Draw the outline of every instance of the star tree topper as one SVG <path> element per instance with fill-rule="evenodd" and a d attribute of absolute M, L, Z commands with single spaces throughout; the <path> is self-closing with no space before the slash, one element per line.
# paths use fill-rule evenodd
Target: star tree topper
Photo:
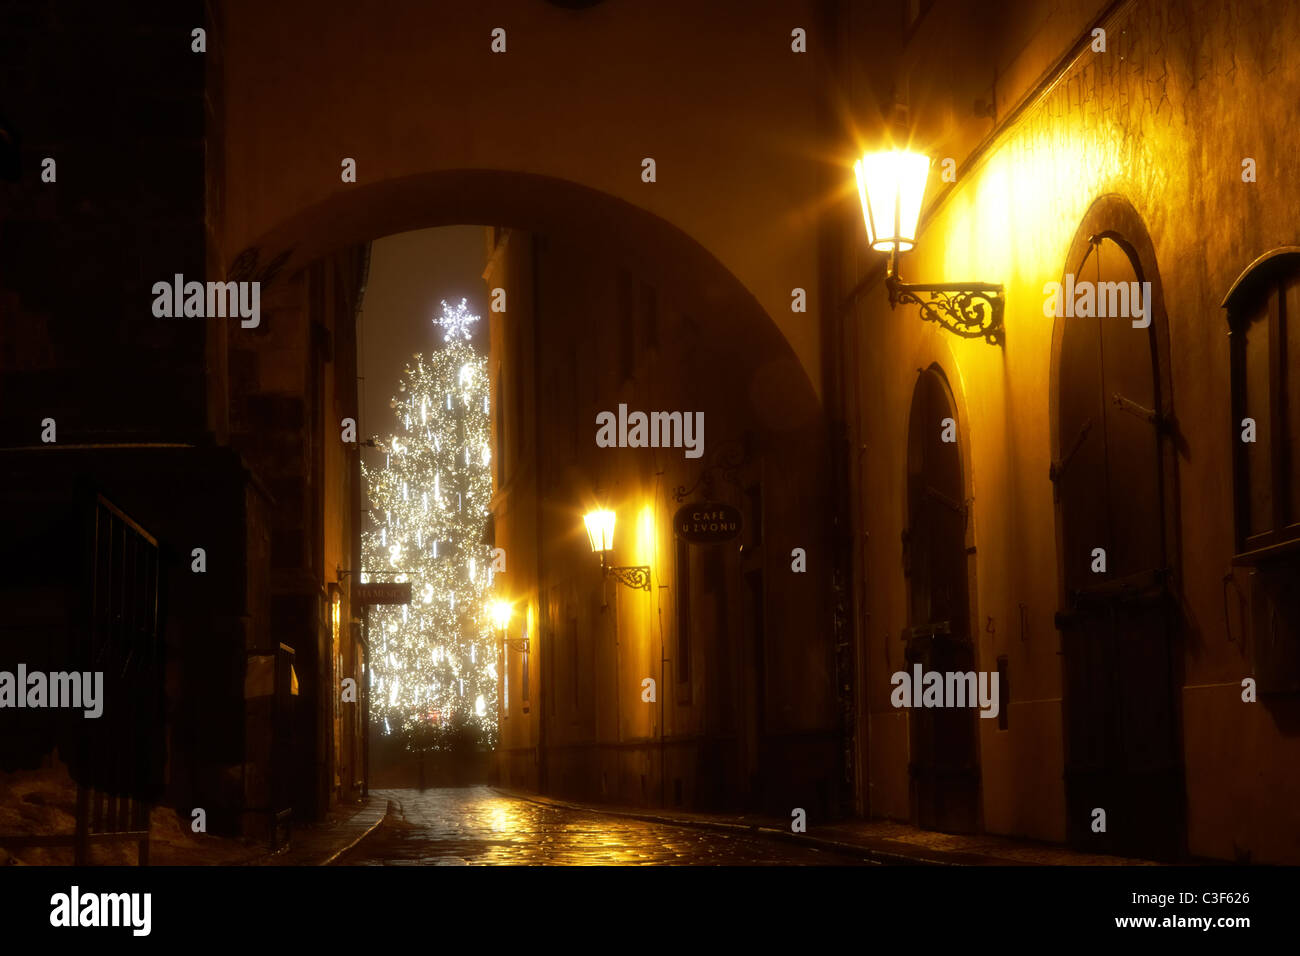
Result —
<path fill-rule="evenodd" d="M 459 304 L 453 308 L 447 305 L 445 299 L 441 302 L 443 309 L 442 315 L 433 320 L 434 324 L 440 326 L 444 329 L 444 342 L 450 342 L 459 335 L 465 339 L 471 339 L 470 326 L 481 318 L 467 310 L 467 300 L 463 298 Z"/>

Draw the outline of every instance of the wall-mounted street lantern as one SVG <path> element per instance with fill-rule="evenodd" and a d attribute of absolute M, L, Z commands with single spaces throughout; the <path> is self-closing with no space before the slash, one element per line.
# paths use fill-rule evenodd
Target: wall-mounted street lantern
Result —
<path fill-rule="evenodd" d="M 494 625 L 497 629 L 503 631 L 508 627 L 512 614 L 512 609 L 510 603 L 506 601 L 498 599 L 491 604 L 490 615 Z"/>
<path fill-rule="evenodd" d="M 606 566 L 606 554 L 612 552 L 615 520 L 615 512 L 607 510 L 597 510 L 584 515 L 584 521 L 592 550 L 600 556 L 602 573 L 631 588 L 651 591 L 650 566 Z"/>
<path fill-rule="evenodd" d="M 491 619 L 495 627 L 500 633 L 502 643 L 504 647 L 521 652 L 527 652 L 529 648 L 529 638 L 517 639 L 511 639 L 507 637 L 508 628 L 512 617 L 513 610 L 510 602 L 498 599 L 492 602 L 489 609 Z"/>
<path fill-rule="evenodd" d="M 886 283 L 892 309 L 901 302 L 919 305 L 922 320 L 936 322 L 955 334 L 967 338 L 983 337 L 992 344 L 1002 345 L 1003 336 L 1003 285 L 975 282 L 924 284 L 903 282 L 897 275 L 897 254 L 913 249 L 931 159 L 923 154 L 901 150 L 865 153 L 854 167 L 870 245 L 873 250 L 889 253 Z"/>

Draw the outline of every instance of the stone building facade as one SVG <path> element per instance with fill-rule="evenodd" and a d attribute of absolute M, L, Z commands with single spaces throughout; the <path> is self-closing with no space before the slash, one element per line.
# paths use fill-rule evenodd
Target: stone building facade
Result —
<path fill-rule="evenodd" d="M 1005 285 L 1005 345 L 960 338 L 887 301 L 883 255 L 867 251 L 860 204 L 848 200 L 841 212 L 841 290 L 852 301 L 837 330 L 849 383 L 843 404 L 862 458 L 854 471 L 862 812 L 943 827 L 1011 834 L 1140 856 L 1290 863 L 1300 859 L 1300 820 L 1289 808 L 1300 791 L 1294 538 L 1294 471 L 1295 397 L 1283 368 L 1295 364 L 1286 319 L 1297 287 L 1295 149 L 1278 123 L 1300 91 L 1300 76 L 1285 57 L 1300 35 L 1295 5 L 1166 2 L 970 5 L 937 1 L 892 24 L 850 4 L 841 11 L 840 62 L 862 147 L 884 147 L 902 119 L 914 147 L 934 158 L 917 247 L 901 257 L 902 278 L 915 282 L 991 281 Z M 947 658 L 1002 675 L 1010 700 L 999 720 L 970 719 L 935 738 L 933 724 L 890 704 L 890 675 L 914 661 Z M 1152 308 L 1144 320 L 1051 315 L 1049 283 L 1149 282 Z M 934 444 L 948 417 L 957 423 L 956 445 Z M 1242 442 L 1246 417 L 1261 424 L 1257 443 Z M 1107 812 L 1105 833 L 1094 827 L 1097 808 Z"/>

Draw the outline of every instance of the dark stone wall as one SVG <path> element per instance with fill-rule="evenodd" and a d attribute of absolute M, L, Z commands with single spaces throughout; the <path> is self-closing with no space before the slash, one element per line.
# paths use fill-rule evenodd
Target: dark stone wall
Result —
<path fill-rule="evenodd" d="M 204 280 L 204 55 L 191 51 L 191 29 L 204 24 L 202 2 L 136 3 L 129 9 L 52 0 L 0 7 L 0 114 L 6 158 L 0 188 L 0 447 L 39 444 L 41 418 L 55 417 L 60 442 L 199 441 L 205 433 L 204 319 L 157 319 L 152 314 L 152 284 L 181 272 L 188 279 Z M 42 162 L 47 156 L 56 160 L 56 182 L 41 182 Z"/>
<path fill-rule="evenodd" d="M 157 789 L 146 795 L 183 811 L 203 806 L 212 832 L 234 830 L 247 757 L 243 709 L 245 644 L 266 630 L 266 594 L 257 584 L 268 579 L 268 501 L 230 449 L 121 448 L 0 451 L 0 464 L 7 479 L 0 497 L 0 529 L 8 543 L 0 563 L 0 592 L 10 612 L 0 632 L 0 670 L 24 661 L 32 671 L 65 669 L 84 652 L 89 568 L 85 559 L 88 505 L 100 493 L 155 538 L 158 546 L 158 628 L 164 644 L 163 703 L 154 740 L 134 740 L 129 749 L 157 765 Z M 22 753 L 10 752 L 5 768 L 30 767 L 57 744 L 67 760 L 82 724 L 76 715 L 4 711 L 5 728 L 19 730 L 10 718 L 31 724 Z M 193 571 L 193 548 L 205 549 L 206 571 Z M 131 703 L 108 698 L 105 710 Z"/>
<path fill-rule="evenodd" d="M 210 344 L 224 341 L 224 319 L 154 317 L 152 285 L 181 273 L 187 281 L 204 281 L 213 262 L 205 235 L 205 202 L 215 127 L 209 54 L 192 51 L 192 29 L 205 27 L 210 53 L 216 38 L 202 1 L 141 3 L 124 10 L 55 0 L 0 7 L 0 398 L 0 488 L 4 525 L 34 543 L 6 561 L 15 568 L 36 568 L 8 578 L 7 603 L 15 612 L 0 667 L 22 660 L 36 667 L 43 647 L 81 641 L 86 624 L 75 615 L 86 586 L 79 549 L 86 498 L 101 493 L 159 540 L 160 562 L 159 625 L 165 642 L 162 789 L 153 795 L 183 812 L 201 805 L 213 832 L 234 832 L 247 804 L 268 802 L 247 781 L 265 773 L 263 746 L 272 729 L 244 713 L 246 654 L 271 648 L 269 496 L 235 451 L 212 444 L 208 388 L 227 371 Z M 41 442 L 43 418 L 56 419 L 57 442 Z M 206 551 L 207 571 L 192 571 L 192 550 Z M 56 181 L 42 182 L 42 160 L 56 161 Z M 45 735 L 32 748 L 47 753 L 54 740 Z"/>

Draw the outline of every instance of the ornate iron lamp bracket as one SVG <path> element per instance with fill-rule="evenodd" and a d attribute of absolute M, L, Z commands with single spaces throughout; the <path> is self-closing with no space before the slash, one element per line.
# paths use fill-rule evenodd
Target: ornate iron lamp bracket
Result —
<path fill-rule="evenodd" d="M 964 338 L 984 338 L 992 345 L 1004 346 L 1004 289 L 1003 284 L 976 282 L 940 283 L 905 283 L 897 275 L 897 248 L 890 253 L 886 283 L 892 309 L 901 303 L 918 305 L 922 320 L 935 322 L 954 334 Z"/>
<path fill-rule="evenodd" d="M 621 566 L 617 567 L 607 567 L 604 573 L 630 588 L 643 590 L 649 592 L 651 588 L 649 566 Z"/>
<path fill-rule="evenodd" d="M 702 486 L 706 498 L 713 498 L 715 474 L 720 474 L 727 481 L 739 489 L 742 485 L 739 475 L 740 470 L 750 462 L 752 436 L 746 434 L 743 439 L 722 442 L 703 467 L 695 482 L 691 486 L 677 485 L 672 493 L 675 500 L 680 503 Z"/>
<path fill-rule="evenodd" d="M 887 277 L 886 282 L 892 309 L 899 304 L 917 304 L 922 320 L 935 322 L 951 332 L 963 338 L 985 338 L 991 345 L 1004 345 L 1003 313 L 1004 309 L 1003 285 L 990 283 L 905 283 L 892 275 Z"/>
<path fill-rule="evenodd" d="M 605 560 L 605 552 L 601 552 L 600 556 L 603 575 L 612 578 L 630 588 L 643 590 L 649 592 L 651 589 L 650 566 L 607 566 Z"/>
<path fill-rule="evenodd" d="M 650 566 L 607 566 L 605 562 L 605 552 L 600 552 L 602 577 L 612 578 L 618 582 L 632 589 L 638 589 L 647 592 L 651 591 Z M 602 611 L 609 607 L 605 595 L 606 590 L 602 583 Z"/>

